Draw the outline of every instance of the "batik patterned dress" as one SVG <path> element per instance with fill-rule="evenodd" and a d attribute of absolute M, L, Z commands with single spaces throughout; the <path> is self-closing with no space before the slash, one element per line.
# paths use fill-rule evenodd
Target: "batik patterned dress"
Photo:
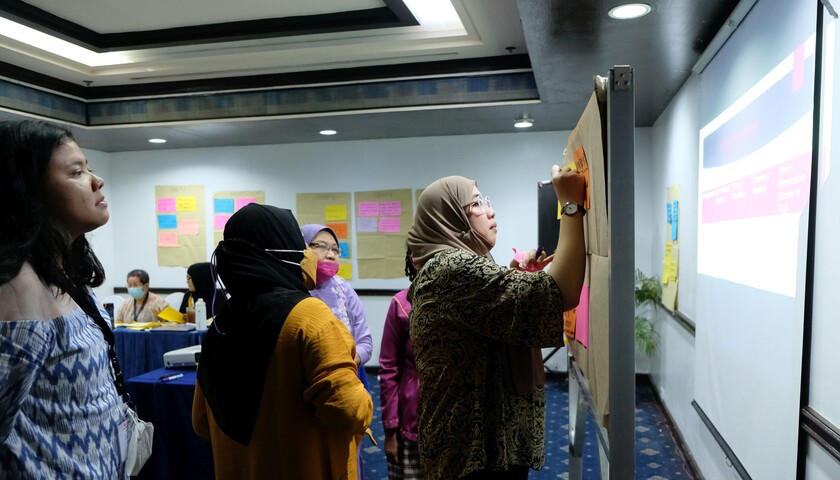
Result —
<path fill-rule="evenodd" d="M 410 316 L 410 330 L 421 387 L 418 409 L 418 444 L 424 473 L 428 479 L 455 479 L 480 470 L 504 470 L 516 464 L 539 469 L 544 463 L 546 399 L 544 387 L 538 384 L 525 393 L 517 393 L 504 385 L 505 345 L 544 347 L 563 344 L 563 303 L 560 291 L 552 277 L 543 272 L 527 273 L 501 267 L 489 259 L 469 252 L 454 249 L 437 253 L 421 269 L 409 290 L 408 299 L 413 306 Z"/>

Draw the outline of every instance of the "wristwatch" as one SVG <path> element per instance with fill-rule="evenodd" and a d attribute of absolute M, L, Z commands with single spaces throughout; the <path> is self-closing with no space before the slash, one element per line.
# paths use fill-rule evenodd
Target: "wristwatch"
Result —
<path fill-rule="evenodd" d="M 586 209 L 581 205 L 570 202 L 566 202 L 562 207 L 561 214 L 571 216 L 579 213 L 582 216 L 586 214 Z"/>

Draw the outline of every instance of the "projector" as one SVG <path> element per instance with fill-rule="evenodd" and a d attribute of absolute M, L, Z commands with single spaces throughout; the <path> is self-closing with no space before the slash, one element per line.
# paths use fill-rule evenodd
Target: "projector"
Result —
<path fill-rule="evenodd" d="M 164 353 L 163 357 L 164 367 L 166 368 L 179 367 L 196 367 L 199 361 L 201 353 L 201 345 L 197 345 L 175 350 Z"/>

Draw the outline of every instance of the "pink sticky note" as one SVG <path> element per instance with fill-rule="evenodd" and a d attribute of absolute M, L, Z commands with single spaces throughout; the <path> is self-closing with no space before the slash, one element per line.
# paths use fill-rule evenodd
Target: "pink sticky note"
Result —
<path fill-rule="evenodd" d="M 199 229 L 198 220 L 188 219 L 182 219 L 178 224 L 178 233 L 182 235 L 198 235 Z"/>
<path fill-rule="evenodd" d="M 397 201 L 390 202 L 380 202 L 380 215 L 385 216 L 397 217 L 401 216 L 401 202 Z"/>
<path fill-rule="evenodd" d="M 176 212 L 176 199 L 173 197 L 168 197 L 166 198 L 158 198 L 157 203 L 157 212 L 164 213 L 169 213 Z"/>
<path fill-rule="evenodd" d="M 235 201 L 235 210 L 237 211 L 246 205 L 252 203 L 256 203 L 256 198 L 236 198 Z"/>
<path fill-rule="evenodd" d="M 233 215 L 229 214 L 215 214 L 214 217 L 214 231 L 218 231 L 223 232 L 227 221 Z"/>
<path fill-rule="evenodd" d="M 372 202 L 367 201 L 363 202 L 358 202 L 358 214 L 360 217 L 379 216 L 379 208 L 380 210 L 379 202 Z"/>
<path fill-rule="evenodd" d="M 579 341 L 585 348 L 589 348 L 589 286 L 584 284 L 581 291 L 580 300 L 578 305 L 576 308 L 576 325 L 575 340 Z"/>
<path fill-rule="evenodd" d="M 400 233 L 400 217 L 380 217 L 379 222 L 379 231 L 389 233 Z"/>
<path fill-rule="evenodd" d="M 158 247 L 176 247 L 179 245 L 178 240 L 178 231 L 165 230 L 167 231 L 158 231 Z"/>

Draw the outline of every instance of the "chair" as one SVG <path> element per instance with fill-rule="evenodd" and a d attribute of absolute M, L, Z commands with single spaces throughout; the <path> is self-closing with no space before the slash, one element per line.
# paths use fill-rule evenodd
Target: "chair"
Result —
<path fill-rule="evenodd" d="M 165 300 L 167 304 L 176 310 L 179 309 L 184 297 L 185 293 L 183 292 L 173 292 L 166 296 Z"/>
<path fill-rule="evenodd" d="M 100 300 L 102 305 L 98 305 L 99 308 L 110 316 L 111 326 L 113 327 L 116 316 L 116 312 L 118 312 L 122 304 L 125 300 L 125 298 L 119 295 L 110 295 Z M 109 311 L 103 307 L 107 304 L 112 304 L 114 308 Z"/>

